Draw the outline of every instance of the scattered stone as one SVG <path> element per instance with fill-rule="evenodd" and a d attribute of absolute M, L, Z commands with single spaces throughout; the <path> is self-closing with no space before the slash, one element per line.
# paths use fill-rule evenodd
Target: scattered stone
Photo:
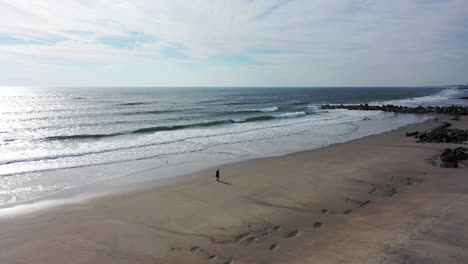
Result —
<path fill-rule="evenodd" d="M 317 222 L 315 223 L 314 224 L 314 228 L 318 228 L 322 227 L 323 224 L 321 222 Z"/>
<path fill-rule="evenodd" d="M 280 226 L 275 226 L 274 225 L 273 230 L 278 231 L 282 229 Z"/>
<path fill-rule="evenodd" d="M 354 211 L 352 210 L 348 210 L 344 211 L 344 215 L 345 213 L 346 215 L 351 213 Z"/>
<path fill-rule="evenodd" d="M 211 261 L 216 260 L 217 256 L 216 255 L 212 255 L 208 257 L 208 260 Z"/>

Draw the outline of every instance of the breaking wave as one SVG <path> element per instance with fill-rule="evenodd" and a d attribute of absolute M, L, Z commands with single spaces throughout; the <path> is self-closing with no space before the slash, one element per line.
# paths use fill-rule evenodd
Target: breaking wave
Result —
<path fill-rule="evenodd" d="M 304 112 L 294 112 L 292 113 L 286 113 L 275 116 L 269 115 L 258 116 L 246 118 L 241 120 L 228 119 L 194 123 L 190 124 L 167 126 L 158 126 L 142 128 L 128 132 L 124 132 L 104 134 L 87 134 L 69 135 L 46 137 L 45 140 L 70 140 L 93 139 L 98 139 L 118 136 L 130 134 L 141 134 L 158 132 L 179 130 L 200 127 L 210 127 L 229 124 L 240 123 L 244 123 L 270 120 L 278 118 L 291 118 L 300 117 L 308 114 Z"/>

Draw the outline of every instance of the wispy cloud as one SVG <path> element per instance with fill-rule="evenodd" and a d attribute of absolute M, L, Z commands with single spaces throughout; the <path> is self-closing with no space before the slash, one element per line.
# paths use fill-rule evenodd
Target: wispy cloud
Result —
<path fill-rule="evenodd" d="M 144 78 L 149 85 L 179 85 L 183 76 L 185 84 L 202 85 L 408 85 L 465 81 L 468 44 L 468 2 L 461 0 L 426 1 L 418 0 L 333 0 L 274 0 L 195 0 L 191 1 L 173 0 L 152 1 L 148 0 L 126 1 L 90 0 L 0 0 L 0 61 L 21 65 L 46 65 L 54 75 L 58 72 L 65 76 L 73 76 L 81 64 L 94 65 L 103 71 L 99 81 L 107 79 L 109 85 L 130 85 Z M 62 79 L 47 79 L 28 78 L 28 85 L 66 85 L 74 80 Z M 25 78 L 17 79 L 3 72 L 0 77 L 14 84 L 23 84 Z M 165 74 L 150 74 L 139 67 L 144 66 Z M 115 78 L 117 70 L 127 69 L 125 77 Z M 88 74 L 87 83 L 94 78 Z"/>
<path fill-rule="evenodd" d="M 258 15 L 253 18 L 257 19 L 261 19 L 266 17 L 270 15 L 277 9 L 291 1 L 292 0 L 281 0 L 269 7 L 264 10 Z"/>

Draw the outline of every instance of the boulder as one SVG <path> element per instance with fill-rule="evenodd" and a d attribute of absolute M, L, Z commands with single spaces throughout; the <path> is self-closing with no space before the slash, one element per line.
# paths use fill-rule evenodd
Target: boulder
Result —
<path fill-rule="evenodd" d="M 452 150 L 452 149 L 448 148 L 443 151 L 440 156 L 440 160 L 441 160 L 440 166 L 446 168 L 457 168 L 458 166 L 459 161 L 468 159 L 468 155 L 465 151 L 467 150 L 463 147 L 459 147 Z"/>

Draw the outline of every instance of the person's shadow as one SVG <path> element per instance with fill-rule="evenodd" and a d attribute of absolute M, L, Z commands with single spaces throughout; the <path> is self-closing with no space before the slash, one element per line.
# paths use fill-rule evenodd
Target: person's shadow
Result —
<path fill-rule="evenodd" d="M 222 183 L 228 185 L 233 185 L 231 183 L 225 182 L 221 180 L 219 180 L 216 182 Z"/>

